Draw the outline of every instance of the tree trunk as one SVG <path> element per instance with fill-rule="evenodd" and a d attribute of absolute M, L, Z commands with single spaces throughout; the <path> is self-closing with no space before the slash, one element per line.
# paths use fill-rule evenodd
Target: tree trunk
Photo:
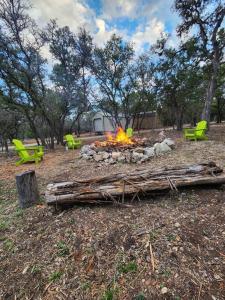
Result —
<path fill-rule="evenodd" d="M 219 60 L 217 59 L 217 55 L 215 54 L 212 64 L 213 64 L 213 68 L 212 72 L 208 86 L 207 91 L 206 98 L 203 111 L 202 114 L 202 119 L 207 121 L 208 123 L 208 127 L 209 129 L 210 119 L 211 109 L 211 105 L 213 98 L 215 94 L 216 85 L 217 75 L 219 67 Z"/>
<path fill-rule="evenodd" d="M 120 173 L 94 178 L 82 180 L 77 180 L 73 182 L 65 182 L 49 184 L 45 193 L 47 204 L 51 205 L 58 204 L 85 203 L 112 203 L 119 204 L 121 200 L 128 199 L 132 201 L 136 198 L 140 200 L 140 196 L 144 197 L 154 195 L 158 193 L 167 192 L 171 189 L 176 191 L 180 187 L 215 184 L 225 184 L 225 177 L 221 168 L 217 167 L 214 162 L 183 166 L 178 166 L 170 168 L 165 168 L 152 171 L 147 168 L 145 169 L 138 169 L 129 173 Z"/>
<path fill-rule="evenodd" d="M 22 208 L 26 208 L 31 206 L 39 201 L 39 195 L 36 177 L 35 175 L 35 171 L 31 170 L 33 171 L 29 171 L 16 175 L 16 181 L 17 189 L 19 197 L 19 206 Z"/>

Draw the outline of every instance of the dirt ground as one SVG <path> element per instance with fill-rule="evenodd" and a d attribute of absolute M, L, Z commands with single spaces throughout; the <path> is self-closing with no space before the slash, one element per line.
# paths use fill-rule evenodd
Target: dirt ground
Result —
<path fill-rule="evenodd" d="M 172 193 L 132 204 L 129 208 L 92 206 L 76 206 L 58 213 L 44 204 L 44 192 L 47 184 L 51 182 L 71 180 L 134 170 L 136 165 L 120 164 L 107 166 L 102 164 L 79 160 L 79 150 L 67 151 L 60 147 L 53 152 L 46 153 L 43 162 L 37 165 L 29 164 L 15 167 L 16 155 L 9 158 L 0 157 L 0 299 L 35 299 L 50 300 L 61 299 L 99 299 L 103 300 L 156 299 L 209 299 L 216 300 L 225 299 L 225 210 L 224 206 L 225 189 L 221 187 L 182 190 L 177 195 Z M 211 128 L 208 141 L 196 142 L 184 141 L 180 133 L 169 130 L 166 135 L 176 141 L 176 149 L 165 156 L 154 158 L 144 166 L 153 170 L 163 166 L 213 161 L 225 168 L 225 125 L 216 125 Z M 14 175 L 30 169 L 35 169 L 42 201 L 36 206 L 23 210 L 18 207 Z M 148 136 L 153 140 L 157 139 L 158 132 L 153 131 L 142 135 Z"/>

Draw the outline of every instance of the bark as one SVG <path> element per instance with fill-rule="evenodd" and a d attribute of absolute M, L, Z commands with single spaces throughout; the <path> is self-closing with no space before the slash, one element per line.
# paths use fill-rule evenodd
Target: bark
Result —
<path fill-rule="evenodd" d="M 159 169 L 155 171 L 151 171 L 148 169 L 138 169 L 130 173 L 121 173 L 79 181 L 65 182 L 49 184 L 45 193 L 47 204 L 51 205 L 58 204 L 85 203 L 120 203 L 120 199 L 128 199 L 132 202 L 136 198 L 144 197 L 154 195 L 157 193 L 167 192 L 171 189 L 177 190 L 178 187 L 215 184 L 220 184 L 225 183 L 225 174 L 222 174 L 222 169 L 218 167 L 213 162 L 209 163 L 204 163 L 195 165 L 181 166 L 170 168 Z"/>
<path fill-rule="evenodd" d="M 212 62 L 212 73 L 209 82 L 207 91 L 206 98 L 202 114 L 202 119 L 207 121 L 208 123 L 208 129 L 209 127 L 210 121 L 211 107 L 212 101 L 215 94 L 216 85 L 217 81 L 217 77 L 219 68 L 219 55 L 216 50 L 214 57 L 214 58 Z"/>
<path fill-rule="evenodd" d="M 22 208 L 26 208 L 31 206 L 39 201 L 39 195 L 36 177 L 35 175 L 35 171 L 28 171 L 21 174 L 16 175 L 16 179 L 17 189 L 19 197 L 19 206 Z"/>

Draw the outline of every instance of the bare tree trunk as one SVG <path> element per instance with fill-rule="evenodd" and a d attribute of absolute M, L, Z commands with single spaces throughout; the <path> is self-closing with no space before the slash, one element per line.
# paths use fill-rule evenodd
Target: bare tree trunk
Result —
<path fill-rule="evenodd" d="M 213 69 L 209 83 L 207 90 L 206 98 L 203 111 L 202 114 L 202 119 L 207 121 L 208 123 L 208 129 L 209 127 L 210 118 L 211 110 L 211 105 L 213 98 L 215 94 L 216 84 L 217 75 L 219 67 L 219 62 L 216 57 L 216 53 L 213 62 Z"/>

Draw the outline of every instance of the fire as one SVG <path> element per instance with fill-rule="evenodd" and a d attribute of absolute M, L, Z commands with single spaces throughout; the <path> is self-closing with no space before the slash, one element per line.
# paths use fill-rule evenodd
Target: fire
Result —
<path fill-rule="evenodd" d="M 107 132 L 105 135 L 107 140 L 103 142 L 97 142 L 96 141 L 97 145 L 102 146 L 117 145 L 130 145 L 134 144 L 134 143 L 131 138 L 128 137 L 126 133 L 123 129 L 124 128 L 118 127 L 116 131 L 117 131 L 116 135 L 115 136 L 112 134 Z"/>

